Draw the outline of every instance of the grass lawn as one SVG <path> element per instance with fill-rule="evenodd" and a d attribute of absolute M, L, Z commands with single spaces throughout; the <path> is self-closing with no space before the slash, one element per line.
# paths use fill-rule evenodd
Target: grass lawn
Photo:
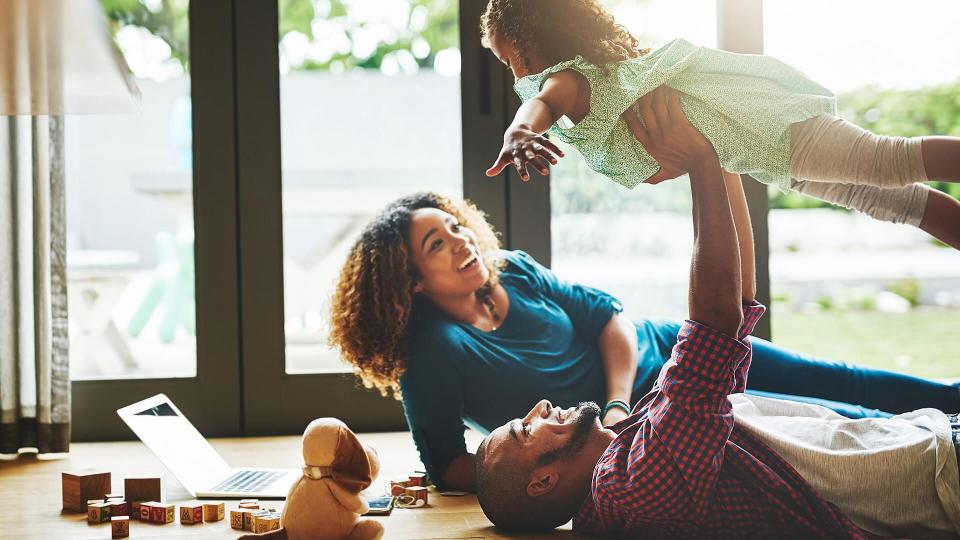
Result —
<path fill-rule="evenodd" d="M 826 311 L 815 314 L 794 313 L 783 307 L 774 305 L 772 324 L 773 341 L 779 345 L 798 351 L 829 359 L 834 359 L 926 377 L 953 380 L 960 379 L 960 310 L 925 308 L 906 314 L 888 314 L 869 311 Z"/>

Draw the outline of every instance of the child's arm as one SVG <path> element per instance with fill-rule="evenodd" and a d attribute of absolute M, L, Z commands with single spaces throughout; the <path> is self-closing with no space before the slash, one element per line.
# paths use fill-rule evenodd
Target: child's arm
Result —
<path fill-rule="evenodd" d="M 517 112 L 514 120 L 505 132 L 503 147 L 494 165 L 486 171 L 487 176 L 495 176 L 512 163 L 517 169 L 523 181 L 530 180 L 526 165 L 532 165 L 543 175 L 548 174 L 547 163 L 557 164 L 554 154 L 563 158 L 563 152 L 542 134 L 560 118 L 573 110 L 580 92 L 580 81 L 577 74 L 566 70 L 554 74 L 546 79 L 539 94 L 521 105 Z"/>
<path fill-rule="evenodd" d="M 742 299 L 748 302 L 754 300 L 756 292 L 754 242 L 751 222 L 747 203 L 740 175 L 723 170 L 723 176 L 730 206 L 739 242 L 742 288 Z"/>

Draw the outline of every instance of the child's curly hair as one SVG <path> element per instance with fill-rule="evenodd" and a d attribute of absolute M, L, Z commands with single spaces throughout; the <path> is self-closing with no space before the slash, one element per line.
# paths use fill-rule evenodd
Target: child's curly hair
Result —
<path fill-rule="evenodd" d="M 641 49 L 638 40 L 612 17 L 598 0 L 490 0 L 481 18 L 481 33 L 483 46 L 490 48 L 491 35 L 496 34 L 508 40 L 519 50 L 522 60 L 529 65 L 526 52 L 533 48 L 551 65 L 573 58 L 580 55 L 589 62 L 604 69 L 605 64 L 645 55 L 650 49 Z"/>
<path fill-rule="evenodd" d="M 377 388 L 383 396 L 400 397 L 399 380 L 407 366 L 407 337 L 414 296 L 413 289 L 418 276 L 407 249 L 412 212 L 424 208 L 435 208 L 453 215 L 462 226 L 473 230 L 484 264 L 490 272 L 488 281 L 478 293 L 487 294 L 498 281 L 503 261 L 499 254 L 500 245 L 497 236 L 481 211 L 468 201 L 452 199 L 435 193 L 422 192 L 395 200 L 369 223 L 351 250 L 343 267 L 332 299 L 330 344 L 339 349 L 344 359 L 352 364 L 366 387 Z"/>

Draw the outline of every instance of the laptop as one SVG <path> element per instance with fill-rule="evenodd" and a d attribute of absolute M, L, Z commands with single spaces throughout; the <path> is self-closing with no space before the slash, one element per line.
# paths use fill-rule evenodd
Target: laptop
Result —
<path fill-rule="evenodd" d="M 291 486 L 303 472 L 295 469 L 241 468 L 230 467 L 226 462 L 186 418 L 167 396 L 159 394 L 117 410 L 120 417 L 169 470 L 194 498 L 285 498 Z"/>

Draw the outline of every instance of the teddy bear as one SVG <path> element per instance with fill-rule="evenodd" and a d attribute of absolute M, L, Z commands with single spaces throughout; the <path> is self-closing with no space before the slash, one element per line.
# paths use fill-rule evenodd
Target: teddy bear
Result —
<path fill-rule="evenodd" d="M 383 536 L 383 526 L 375 520 L 359 518 L 370 509 L 360 492 L 368 487 L 379 473 L 380 465 L 375 449 L 363 445 L 352 431 L 340 420 L 333 418 L 320 418 L 311 422 L 305 430 L 302 441 L 304 463 L 303 474 L 290 489 L 282 514 L 279 530 L 257 535 L 244 535 L 239 539 L 260 540 L 376 540 Z"/>

